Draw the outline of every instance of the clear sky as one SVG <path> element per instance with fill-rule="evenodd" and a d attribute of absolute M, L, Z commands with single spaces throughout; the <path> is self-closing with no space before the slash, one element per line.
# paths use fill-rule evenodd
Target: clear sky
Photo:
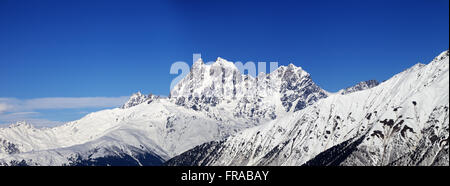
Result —
<path fill-rule="evenodd" d="M 219 56 L 231 61 L 278 61 L 282 66 L 292 63 L 303 68 L 311 74 L 314 81 L 327 91 L 336 91 L 367 79 L 385 80 L 418 62 L 427 63 L 449 46 L 449 0 L 443 0 L 363 0 L 255 1 L 222 1 L 218 0 L 204 1 L 148 1 L 80 0 L 76 1 L 64 0 L 0 0 L 0 123 L 9 122 L 22 113 L 24 118 L 58 121 L 74 120 L 88 112 L 117 105 L 130 94 L 139 90 L 145 93 L 168 95 L 170 83 L 176 76 L 169 74 L 171 64 L 176 61 L 192 62 L 192 53 L 201 53 L 205 61 L 213 61 Z M 87 104 L 76 107 L 29 105 L 45 98 L 59 103 L 54 98 L 69 97 L 73 99 L 62 103 L 70 104 L 80 99 Z M 85 101 L 86 96 L 93 100 Z M 101 101 L 94 99 L 101 96 Z"/>

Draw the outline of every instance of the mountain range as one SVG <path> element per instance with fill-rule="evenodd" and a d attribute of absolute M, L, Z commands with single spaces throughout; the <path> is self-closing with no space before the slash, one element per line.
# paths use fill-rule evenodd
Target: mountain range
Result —
<path fill-rule="evenodd" d="M 269 74 L 261 73 L 254 77 L 242 74 L 233 63 L 221 58 L 208 66 L 200 59 L 194 63 L 189 74 L 172 89 L 168 97 L 136 93 L 121 107 L 91 113 L 80 119 L 52 128 L 36 128 L 24 121 L 0 129 L 0 165 L 196 165 L 307 165 L 449 165 L 449 70 L 449 51 L 444 51 L 428 64 L 417 64 L 381 83 L 374 80 L 365 81 L 331 94 L 319 87 L 305 70 L 292 64 L 280 67 Z"/>

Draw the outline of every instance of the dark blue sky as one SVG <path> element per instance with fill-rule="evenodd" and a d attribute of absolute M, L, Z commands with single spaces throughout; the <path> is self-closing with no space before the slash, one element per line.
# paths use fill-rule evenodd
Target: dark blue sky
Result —
<path fill-rule="evenodd" d="M 219 56 L 232 61 L 276 61 L 284 65 L 291 63 L 304 68 L 320 86 L 329 91 L 336 91 L 361 81 L 371 79 L 384 80 L 418 62 L 427 63 L 449 46 L 449 0 L 398 1 L 364 0 L 295 1 L 105 1 L 0 0 L 0 97 L 13 97 L 22 99 L 49 97 L 123 96 L 139 90 L 149 93 L 168 95 L 170 82 L 177 76 L 168 74 L 171 64 L 176 61 L 192 62 L 192 53 L 201 53 L 205 61 L 214 60 Z"/>

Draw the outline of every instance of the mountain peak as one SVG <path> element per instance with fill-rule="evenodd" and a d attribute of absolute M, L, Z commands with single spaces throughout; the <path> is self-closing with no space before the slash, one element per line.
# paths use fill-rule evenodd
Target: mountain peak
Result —
<path fill-rule="evenodd" d="M 291 62 L 288 66 L 288 68 L 298 68 L 292 63 Z"/>
<path fill-rule="evenodd" d="M 349 87 L 346 88 L 340 91 L 339 91 L 341 95 L 343 95 L 351 93 L 368 89 L 375 87 L 379 85 L 379 82 L 376 80 L 366 80 L 368 81 L 364 81 L 360 82 L 353 86 Z"/>
<path fill-rule="evenodd" d="M 130 96 L 129 100 L 123 105 L 120 108 L 124 109 L 132 107 L 142 103 L 146 101 L 149 97 L 145 95 L 144 95 L 139 91 Z"/>
<path fill-rule="evenodd" d="M 203 58 L 200 58 L 196 61 L 195 61 L 193 65 L 194 67 L 203 65 L 204 63 L 202 59 Z"/>
<path fill-rule="evenodd" d="M 33 128 L 33 126 L 27 122 L 25 121 L 19 121 L 14 124 L 9 125 L 9 128 Z"/>
<path fill-rule="evenodd" d="M 299 77 L 297 78 L 308 77 L 310 76 L 310 74 L 300 67 L 298 67 L 292 63 L 291 63 L 287 66 L 281 66 L 276 70 L 279 73 L 283 73 L 287 76 L 292 76 L 294 75 Z"/>
<path fill-rule="evenodd" d="M 236 65 L 232 62 L 226 60 L 220 57 L 218 57 L 216 61 L 211 65 L 214 66 L 219 66 L 226 67 L 230 68 L 237 69 Z"/>

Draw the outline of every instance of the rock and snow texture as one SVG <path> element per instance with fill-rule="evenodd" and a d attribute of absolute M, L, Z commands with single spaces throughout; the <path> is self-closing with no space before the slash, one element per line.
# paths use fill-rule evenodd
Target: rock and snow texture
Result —
<path fill-rule="evenodd" d="M 375 80 L 370 80 L 366 81 L 360 82 L 354 86 L 350 87 L 347 88 L 340 91 L 338 92 L 343 95 L 355 92 L 372 88 L 379 85 L 379 82 Z"/>
<path fill-rule="evenodd" d="M 141 92 L 136 92 L 138 93 L 133 94 L 125 104 L 120 107 L 120 108 L 125 109 L 138 105 L 145 102 L 149 103 L 160 97 L 152 94 L 146 95 L 141 94 Z"/>
<path fill-rule="evenodd" d="M 225 139 L 206 143 L 198 146 L 166 162 L 167 165 L 445 165 L 449 165 L 449 52 L 445 51 L 427 65 L 418 64 L 394 76 L 388 80 L 372 88 L 348 94 L 334 94 L 313 104 L 299 111 L 258 126 L 241 131 Z"/>
<path fill-rule="evenodd" d="M 128 101 L 121 107 L 92 113 L 80 119 L 58 127 L 50 128 L 35 128 L 31 125 L 24 123 L 20 123 L 4 128 L 0 128 L 0 164 L 7 165 L 157 165 L 179 154 L 205 142 L 222 139 L 243 129 L 267 122 L 301 109 L 327 96 L 325 91 L 319 88 L 311 79 L 308 73 L 293 65 L 286 67 L 281 67 L 271 74 L 261 74 L 256 78 L 241 74 L 234 64 L 218 57 L 216 62 L 210 65 L 203 64 L 201 60 L 194 64 L 189 75 L 182 80 L 174 89 L 169 98 L 162 98 L 152 95 L 144 95 L 139 92 L 132 95 Z"/>
<path fill-rule="evenodd" d="M 308 73 L 301 68 L 293 65 L 283 66 L 269 74 L 260 73 L 257 77 L 252 77 L 248 75 L 242 75 L 236 66 L 231 62 L 218 57 L 217 62 L 210 65 L 204 64 L 201 59 L 195 62 L 189 74 L 173 88 L 170 95 L 171 99 L 175 100 L 175 104 L 196 110 L 204 110 L 210 112 L 210 114 L 221 114 L 216 112 L 210 108 L 221 108 L 218 110 L 230 110 L 235 117 L 248 119 L 258 123 L 262 121 L 270 121 L 288 112 L 294 112 L 300 110 L 322 98 L 327 97 L 327 93 L 315 84 Z"/>

